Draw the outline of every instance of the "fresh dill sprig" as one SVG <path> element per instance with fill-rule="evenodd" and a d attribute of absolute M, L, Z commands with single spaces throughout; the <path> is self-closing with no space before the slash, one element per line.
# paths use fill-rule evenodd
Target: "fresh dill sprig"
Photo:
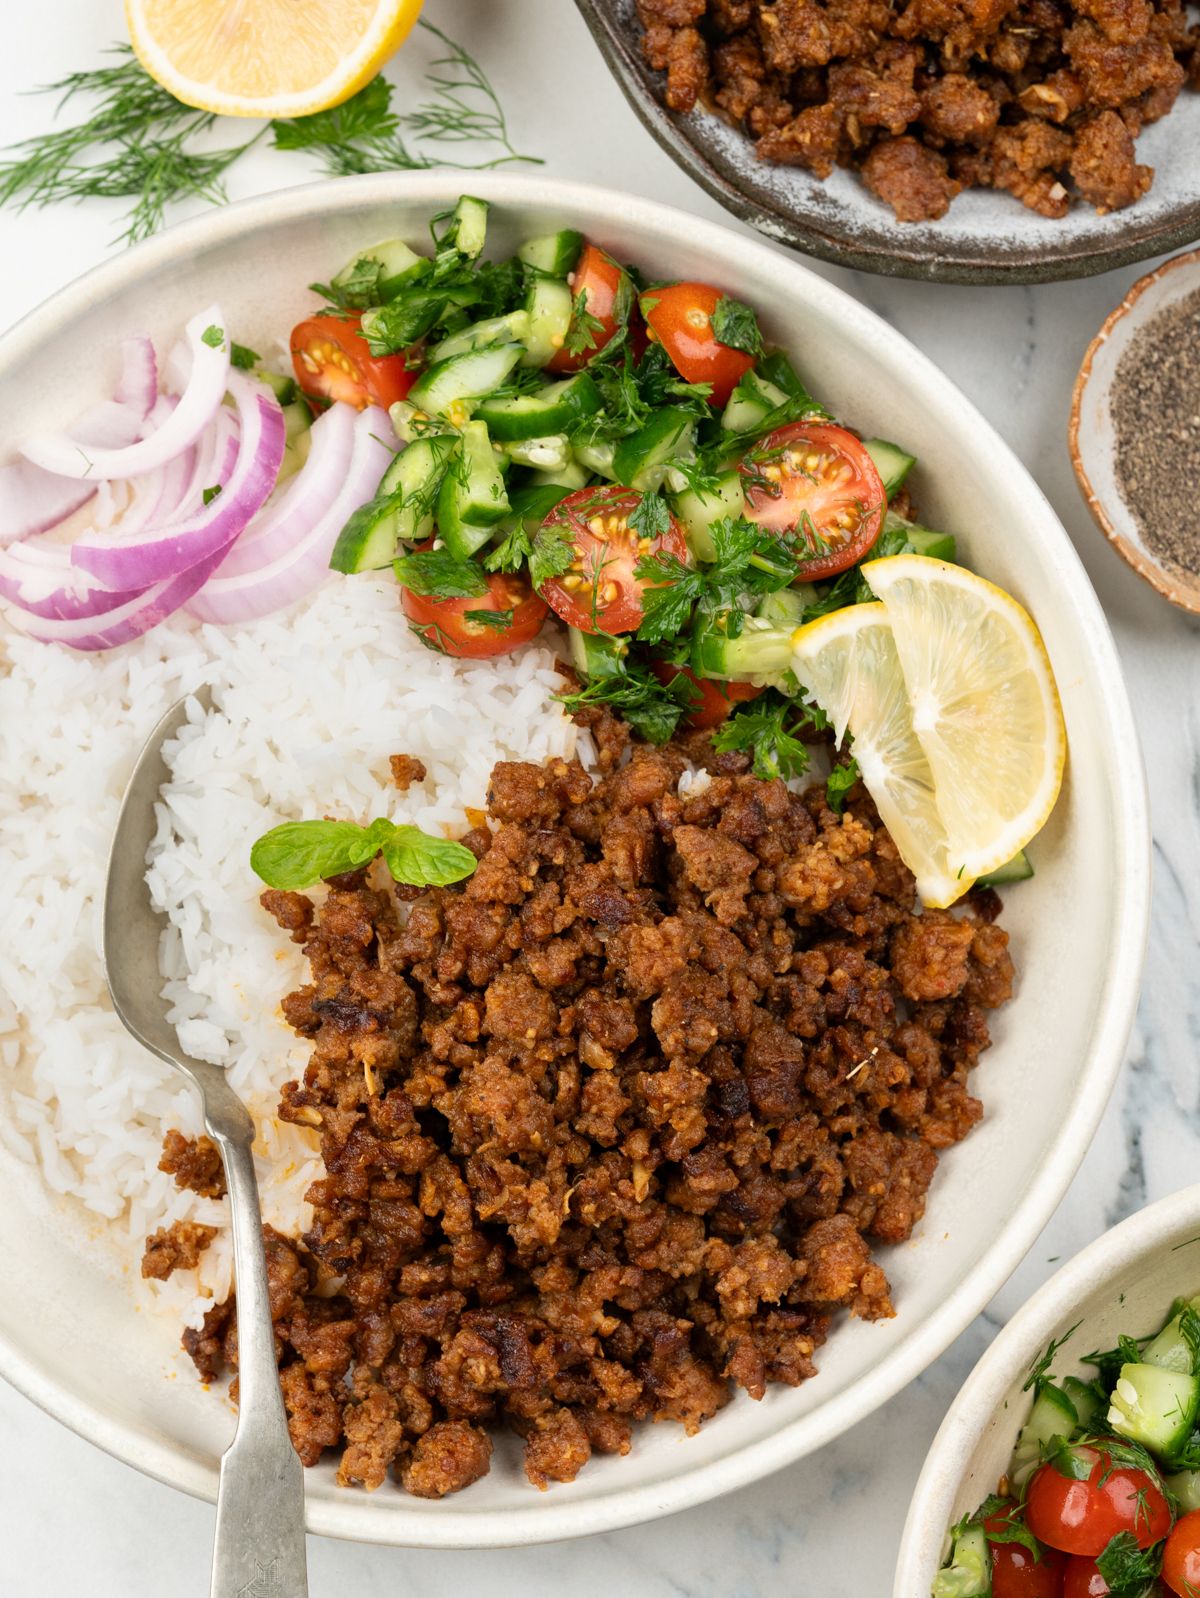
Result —
<path fill-rule="evenodd" d="M 198 152 L 188 146 L 192 140 L 212 129 L 218 117 L 181 102 L 146 73 L 126 43 L 112 47 L 119 64 L 71 74 L 37 92 L 59 93 L 58 112 L 76 95 L 90 95 L 97 101 L 86 121 L 11 145 L 14 158 L 0 162 L 0 205 L 41 206 L 68 199 L 133 198 L 120 242 L 136 242 L 162 227 L 168 204 L 192 196 L 219 205 L 227 200 L 222 180 L 229 167 L 270 128 L 277 150 L 308 150 L 334 176 L 393 170 L 425 170 L 439 165 L 478 170 L 517 161 L 540 163 L 539 158 L 517 154 L 511 143 L 504 113 L 485 73 L 469 54 L 432 24 L 420 22 L 447 47 L 426 72 L 435 97 L 404 118 L 390 109 L 392 86 L 380 75 L 342 105 L 304 117 L 263 123 L 252 139 L 226 149 Z M 476 163 L 461 163 L 407 147 L 400 129 L 406 125 L 417 138 L 450 143 L 477 141 L 500 145 L 504 153 Z"/>

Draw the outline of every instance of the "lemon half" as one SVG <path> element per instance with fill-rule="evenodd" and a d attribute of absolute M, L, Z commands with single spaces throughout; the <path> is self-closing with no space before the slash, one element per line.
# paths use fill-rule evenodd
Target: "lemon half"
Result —
<path fill-rule="evenodd" d="M 1038 628 L 1017 601 L 999 588 L 959 566 L 911 553 L 867 563 L 862 569 L 870 587 L 886 607 L 911 709 L 913 729 L 932 771 L 938 809 L 949 841 L 948 869 L 968 880 L 984 875 L 1007 863 L 1047 821 L 1061 786 L 1066 750 L 1065 728 L 1053 673 Z"/>
<path fill-rule="evenodd" d="M 420 0 L 237 0 L 125 0 L 133 49 L 145 70 L 179 99 L 196 107 L 226 115 L 291 118 L 337 105 L 366 85 L 404 41 L 422 9 Z"/>
<path fill-rule="evenodd" d="M 904 861 L 917 877 L 917 887 L 924 903 L 934 908 L 950 904 L 971 886 L 970 878 L 957 878 L 949 864 L 949 840 L 938 809 L 933 771 L 915 732 L 904 678 L 886 606 L 879 603 L 849 606 L 800 628 L 793 637 L 793 671 L 829 716 L 840 741 L 848 728 L 861 775 Z"/>

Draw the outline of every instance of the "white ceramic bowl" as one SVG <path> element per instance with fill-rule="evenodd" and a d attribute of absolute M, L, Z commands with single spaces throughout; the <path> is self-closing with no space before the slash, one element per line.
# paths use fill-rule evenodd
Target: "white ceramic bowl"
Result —
<path fill-rule="evenodd" d="M 1070 741 L 1068 777 L 1055 814 L 1034 849 L 1038 877 L 1013 891 L 1005 914 L 1021 979 L 1015 1001 L 994 1017 L 996 1045 L 975 1078 L 988 1115 L 966 1143 L 943 1156 L 925 1220 L 909 1244 L 881 1252 L 900 1313 L 885 1325 L 842 1324 L 820 1357 L 820 1376 L 796 1390 L 775 1386 L 760 1404 L 741 1395 L 690 1440 L 672 1424 L 641 1428 L 630 1457 L 594 1459 L 575 1482 L 539 1495 L 525 1483 L 515 1438 L 501 1443 L 488 1478 L 464 1493 L 432 1505 L 387 1487 L 372 1495 L 335 1489 L 332 1465 L 308 1473 L 308 1524 L 316 1532 L 373 1541 L 451 1547 L 521 1544 L 601 1531 L 675 1511 L 751 1481 L 840 1435 L 911 1380 L 952 1341 L 1006 1279 L 1049 1217 L 1079 1164 L 1107 1100 L 1134 1014 L 1148 920 L 1150 860 L 1145 784 L 1130 708 L 1110 633 L 1077 556 L 1044 497 L 1005 444 L 930 362 L 868 309 L 769 247 L 661 205 L 574 184 L 472 172 L 470 189 L 493 202 L 491 247 L 505 251 L 530 234 L 576 226 L 649 276 L 708 279 L 759 309 L 767 335 L 793 350 L 812 391 L 863 431 L 900 439 L 921 458 L 912 480 L 926 520 L 957 534 L 964 560 L 1018 596 L 1038 620 L 1057 674 Z M 139 330 L 170 340 L 194 308 L 217 298 L 239 338 L 263 350 L 316 302 L 304 284 L 328 277 L 355 249 L 398 234 L 416 241 L 457 192 L 453 175 L 433 173 L 347 179 L 232 205 L 142 244 L 74 284 L 0 341 L 0 440 L 59 425 L 105 391 L 116 339 Z M 234 1417 L 196 1384 L 172 1326 L 133 1312 L 125 1274 L 136 1268 L 97 1219 L 53 1199 L 11 1160 L 0 1160 L 0 1210 L 6 1221 L 6 1292 L 0 1299 L 0 1372 L 46 1409 L 95 1443 L 158 1478 L 211 1501 Z"/>
<path fill-rule="evenodd" d="M 1111 395 L 1121 359 L 1157 316 L 1200 288 L 1200 251 L 1191 251 L 1175 257 L 1137 282 L 1107 319 L 1088 348 L 1075 383 L 1069 429 L 1070 454 L 1080 489 L 1097 524 L 1133 570 L 1175 605 L 1200 615 L 1200 578 L 1181 569 L 1161 564 L 1148 546 L 1140 524 L 1124 500 L 1115 471 L 1115 428 L 1111 412 Z"/>
<path fill-rule="evenodd" d="M 983 1502 L 1006 1469 L 1016 1438 L 1032 1407 L 1032 1394 L 1022 1391 L 1032 1365 L 1049 1344 L 1080 1323 L 1053 1361 L 1055 1378 L 1076 1375 L 1088 1379 L 1095 1373 L 1080 1363 L 1083 1353 L 1114 1346 L 1120 1333 L 1138 1337 L 1160 1330 L 1175 1296 L 1194 1296 L 1200 1285 L 1200 1185 L 1195 1185 L 1145 1208 L 1096 1240 L 1056 1273 L 1005 1326 L 962 1387 L 932 1443 L 909 1510 L 896 1570 L 894 1598 L 928 1598 L 948 1527 Z"/>

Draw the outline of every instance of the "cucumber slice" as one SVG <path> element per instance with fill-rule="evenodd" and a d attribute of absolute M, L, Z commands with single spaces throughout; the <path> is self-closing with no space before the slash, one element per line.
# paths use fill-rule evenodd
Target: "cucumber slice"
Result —
<path fill-rule="evenodd" d="M 512 442 L 505 446 L 505 456 L 515 464 L 530 466 L 542 470 L 561 470 L 573 458 L 567 434 L 552 434 L 541 438 L 533 438 Z"/>
<path fill-rule="evenodd" d="M 446 229 L 439 242 L 443 245 L 453 242 L 462 253 L 472 260 L 479 256 L 485 245 L 489 202 L 463 194 L 458 201 L 450 218 Z"/>
<path fill-rule="evenodd" d="M 1034 869 L 1023 849 L 1008 862 L 976 880 L 975 886 L 994 887 L 1013 882 L 1030 879 L 1034 876 Z"/>
<path fill-rule="evenodd" d="M 294 378 L 270 372 L 261 366 L 255 366 L 249 374 L 255 379 L 267 385 L 271 390 L 282 407 L 286 408 L 296 400 L 296 384 Z M 298 401 L 302 406 L 304 401 Z"/>
<path fill-rule="evenodd" d="M 776 679 L 791 667 L 793 627 L 781 627 L 755 616 L 746 616 L 741 634 L 734 640 L 715 630 L 694 632 L 692 640 L 690 664 L 695 675 L 731 680 L 756 682 Z"/>
<path fill-rule="evenodd" d="M 1086 1383 L 1075 1377 L 1066 1377 L 1062 1383 L 1062 1389 L 1071 1402 L 1077 1416 L 1077 1423 L 1080 1428 L 1087 1428 L 1101 1406 L 1101 1400 L 1093 1389 Z"/>
<path fill-rule="evenodd" d="M 881 439 L 863 440 L 863 446 L 875 465 L 883 484 L 885 495 L 890 499 L 903 483 L 917 458 L 902 450 L 899 446 Z"/>
<path fill-rule="evenodd" d="M 583 246 L 583 234 L 574 230 L 567 229 L 550 235 L 542 236 L 529 240 L 520 247 L 517 253 L 523 263 L 556 278 L 565 278 L 575 267 Z"/>
<path fill-rule="evenodd" d="M 493 539 L 499 541 L 508 536 L 522 526 L 531 533 L 537 529 L 554 508 L 572 490 L 561 485 L 531 485 L 509 491 L 510 514 L 497 524 L 492 533 Z"/>
<path fill-rule="evenodd" d="M 787 401 L 788 395 L 773 383 L 753 372 L 747 372 L 739 382 L 732 394 L 721 419 L 721 425 L 724 430 L 737 433 L 749 432 L 758 426 L 771 411 Z"/>
<path fill-rule="evenodd" d="M 615 446 L 611 441 L 587 445 L 580 445 L 575 448 L 575 456 L 579 463 L 591 473 L 605 477 L 611 480 L 615 478 L 614 458 Z"/>
<path fill-rule="evenodd" d="M 457 355 L 430 368 L 408 394 L 408 402 L 420 410 L 448 417 L 453 407 L 462 407 L 465 402 L 486 396 L 502 384 L 521 358 L 522 346 L 511 342 L 488 346 Z"/>
<path fill-rule="evenodd" d="M 967 1525 L 955 1534 L 950 1562 L 936 1573 L 931 1590 L 931 1598 L 986 1598 L 992 1591 L 990 1554 L 983 1525 Z"/>
<path fill-rule="evenodd" d="M 580 675 L 590 680 L 618 675 L 623 671 L 623 659 L 628 653 L 628 640 L 601 633 L 586 633 L 568 626 L 569 640 L 572 663 Z"/>
<path fill-rule="evenodd" d="M 460 455 L 443 476 L 437 500 L 437 526 L 439 535 L 456 559 L 464 561 L 487 541 L 494 526 L 510 514 L 511 508 L 497 459 L 484 424 L 472 421 L 463 429 Z"/>
<path fill-rule="evenodd" d="M 334 288 L 343 288 L 354 279 L 360 262 L 366 260 L 378 264 L 380 271 L 375 293 L 379 302 L 384 303 L 398 294 L 402 288 L 423 277 L 432 269 L 432 263 L 428 258 L 418 255 L 402 240 L 389 240 L 357 253 L 331 280 Z"/>
<path fill-rule="evenodd" d="M 529 316 L 531 332 L 521 363 L 526 368 L 543 368 L 562 347 L 569 330 L 572 311 L 571 289 L 562 281 L 540 278 L 531 283 L 524 307 Z"/>
<path fill-rule="evenodd" d="M 1172 1317 L 1164 1328 L 1150 1343 L 1142 1353 L 1142 1363 L 1187 1375 L 1194 1374 L 1191 1349 L 1181 1334 L 1180 1319 L 1178 1315 Z"/>
<path fill-rule="evenodd" d="M 527 311 L 519 310 L 509 314 L 473 323 L 446 338 L 429 352 L 429 363 L 434 365 L 464 353 L 493 345 L 501 345 L 513 342 L 526 346 L 530 336 L 530 323 Z"/>
<path fill-rule="evenodd" d="M 591 474 L 575 457 L 560 469 L 536 470 L 528 482 L 529 487 L 561 487 L 567 492 L 579 490 L 586 486 Z"/>
<path fill-rule="evenodd" d="M 600 411 L 604 402 L 593 380 L 585 371 L 565 380 L 548 385 L 539 392 L 508 399 L 486 400 L 475 411 L 476 418 L 486 422 L 493 439 L 505 442 L 546 436 L 564 431 L 576 421 Z"/>
<path fill-rule="evenodd" d="M 331 569 L 347 573 L 377 569 L 391 564 L 398 542 L 415 543 L 429 536 L 433 528 L 433 508 L 447 464 L 459 444 L 455 435 L 437 435 L 408 445 L 387 468 L 375 499 L 355 512 L 340 534 L 330 560 Z"/>
<path fill-rule="evenodd" d="M 1165 1483 L 1178 1500 L 1180 1515 L 1200 1508 L 1200 1471 L 1183 1471 L 1164 1476 Z"/>
<path fill-rule="evenodd" d="M 956 563 L 956 543 L 953 535 L 934 531 L 911 523 L 906 534 L 916 553 L 951 563 Z"/>
<path fill-rule="evenodd" d="M 712 564 L 716 559 L 716 549 L 712 539 L 711 526 L 714 521 L 726 517 L 739 518 L 743 513 L 745 504 L 739 472 L 730 472 L 721 476 L 713 493 L 699 493 L 690 489 L 672 497 L 672 508 L 684 527 L 693 556 L 699 561 Z"/>
<path fill-rule="evenodd" d="M 1078 1426 L 1078 1415 L 1071 1400 L 1063 1390 L 1047 1383 L 1040 1388 L 1027 1421 L 1019 1434 L 1011 1459 L 1008 1474 L 1014 1486 L 1020 1488 L 1040 1463 L 1042 1450 L 1054 1437 L 1069 1438 Z"/>
<path fill-rule="evenodd" d="M 1200 1402 L 1200 1380 L 1190 1375 L 1139 1362 L 1124 1364 L 1112 1393 L 1108 1419 L 1114 1429 L 1157 1454 L 1169 1455 L 1188 1441 Z"/>
<path fill-rule="evenodd" d="M 642 492 L 656 492 L 664 480 L 669 462 L 673 459 L 689 459 L 693 454 L 694 417 L 672 407 L 665 407 L 653 415 L 647 426 L 631 437 L 621 440 L 614 450 L 613 473 L 617 482 Z"/>
<path fill-rule="evenodd" d="M 804 609 L 818 599 L 817 590 L 813 584 L 802 583 L 790 586 L 764 596 L 757 607 L 756 614 L 762 619 L 777 627 L 794 629 L 800 626 Z"/>

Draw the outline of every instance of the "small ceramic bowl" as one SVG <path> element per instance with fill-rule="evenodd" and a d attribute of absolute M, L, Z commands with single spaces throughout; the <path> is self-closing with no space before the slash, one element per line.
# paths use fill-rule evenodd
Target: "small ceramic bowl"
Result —
<path fill-rule="evenodd" d="M 1092 515 L 1111 543 L 1133 570 L 1175 605 L 1200 615 L 1200 576 L 1160 562 L 1148 547 L 1142 529 L 1122 495 L 1115 469 L 1115 431 L 1111 408 L 1113 387 L 1121 357 L 1130 349 L 1158 315 L 1200 287 L 1200 249 L 1177 256 L 1136 283 L 1117 308 L 1110 315 L 1087 350 L 1074 387 L 1069 430 L 1070 453 L 1077 479 Z"/>
<path fill-rule="evenodd" d="M 1032 1393 L 1023 1391 L 1032 1365 L 1052 1341 L 1076 1327 L 1052 1363 L 1055 1377 L 1092 1375 L 1080 1357 L 1095 1349 L 1115 1346 L 1118 1335 L 1142 1336 L 1159 1330 L 1176 1295 L 1192 1296 L 1200 1287 L 1200 1187 L 1196 1184 L 1142 1210 L 1089 1245 L 1049 1280 L 1005 1326 L 958 1394 L 930 1448 L 909 1510 L 898 1559 L 893 1598 L 927 1598 L 941 1560 L 946 1529 L 994 1492 L 1032 1405 Z"/>

